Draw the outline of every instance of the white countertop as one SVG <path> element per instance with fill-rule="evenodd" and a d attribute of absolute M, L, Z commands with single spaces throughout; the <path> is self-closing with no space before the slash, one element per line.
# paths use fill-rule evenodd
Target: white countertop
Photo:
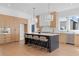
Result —
<path fill-rule="evenodd" d="M 1 34 L 11 34 L 9 33 L 0 33 Z"/>
<path fill-rule="evenodd" d="M 56 34 L 44 33 L 26 33 L 29 34 L 33 34 L 42 35 L 51 36 L 58 35 L 60 34 Z"/>
<path fill-rule="evenodd" d="M 71 31 L 67 32 L 59 32 L 61 33 L 72 34 L 79 34 L 79 31 Z"/>

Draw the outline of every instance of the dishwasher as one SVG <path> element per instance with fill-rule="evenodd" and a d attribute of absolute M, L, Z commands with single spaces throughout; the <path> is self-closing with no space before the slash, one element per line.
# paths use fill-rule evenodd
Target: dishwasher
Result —
<path fill-rule="evenodd" d="M 74 45 L 74 33 L 67 33 L 66 45 L 67 44 Z"/>

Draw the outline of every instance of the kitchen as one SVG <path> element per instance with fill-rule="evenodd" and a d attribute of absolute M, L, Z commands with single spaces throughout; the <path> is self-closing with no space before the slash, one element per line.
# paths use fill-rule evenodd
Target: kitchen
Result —
<path fill-rule="evenodd" d="M 70 51 L 71 54 L 70 55 L 73 55 L 72 53 L 72 51 L 74 51 L 78 52 L 78 54 L 73 54 L 76 55 L 78 55 L 79 54 L 79 52 L 75 49 L 77 48 L 78 49 L 79 43 L 79 23 L 78 8 L 79 10 L 78 6 L 79 4 L 77 3 L 78 4 L 65 3 L 67 4 L 63 3 L 48 3 L 44 4 L 44 3 L 39 4 L 38 2 L 38 4 L 34 3 L 33 5 L 32 3 L 26 4 L 28 3 L 22 4 L 23 3 L 17 4 L 18 3 L 11 4 L 7 3 L 7 4 L 2 3 L 4 4 L 0 4 L 1 7 L 0 8 L 1 11 L 0 12 L 1 13 L 0 16 L 0 46 L 2 46 L 5 48 L 3 52 L 8 50 L 8 49 L 10 50 L 10 52 L 6 53 L 6 52 L 3 55 L 6 54 L 6 55 L 16 55 L 16 54 L 18 55 L 22 54 L 20 55 L 33 55 L 35 53 L 35 55 L 42 55 L 42 53 L 44 53 L 43 55 L 54 55 L 53 53 L 56 51 L 57 54 L 55 55 L 68 55 L 69 51 Z M 62 51 L 66 53 L 65 50 L 70 48 L 72 48 L 71 52 L 70 50 L 67 50 L 67 54 L 62 53 Z M 11 48 L 10 47 L 14 46 L 14 50 Z M 24 27 L 22 27 L 20 29 L 20 25 Z M 11 51 L 13 51 L 14 54 L 11 54 L 12 53 Z M 62 47 L 62 45 L 64 46 L 65 44 L 65 47 Z M 26 6 L 26 7 L 23 6 L 27 5 Z M 62 10 L 63 8 L 64 10 L 64 11 Z M 48 48 L 47 49 L 47 50 L 44 49 Z M 72 8 L 71 6 L 72 4 Z M 45 13 L 44 11 L 45 9 Z M 30 38 L 29 36 L 30 34 Z M 4 48 L 0 47 L 2 48 L 2 49 Z M 75 46 L 76 48 L 74 48 Z M 31 52 L 32 50 L 32 54 Z M 33 52 L 34 50 L 35 52 Z M 10 53 L 10 54 L 7 54 L 9 53 Z M 57 52 L 58 51 L 60 52 Z M 39 52 L 41 53 L 38 53 Z"/>

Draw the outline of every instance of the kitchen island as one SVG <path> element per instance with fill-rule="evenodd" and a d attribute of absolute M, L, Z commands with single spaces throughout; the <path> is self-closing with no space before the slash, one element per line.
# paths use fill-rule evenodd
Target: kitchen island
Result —
<path fill-rule="evenodd" d="M 47 48 L 49 52 L 51 52 L 57 49 L 58 47 L 59 49 L 59 34 L 54 34 L 42 33 L 25 33 L 25 44 L 33 44 L 38 45 L 42 47 Z M 43 37 L 45 38 L 40 38 Z M 35 36 L 36 38 L 34 38 Z M 37 38 L 37 37 L 38 37 L 39 38 Z M 44 40 L 41 40 L 42 39 Z"/>

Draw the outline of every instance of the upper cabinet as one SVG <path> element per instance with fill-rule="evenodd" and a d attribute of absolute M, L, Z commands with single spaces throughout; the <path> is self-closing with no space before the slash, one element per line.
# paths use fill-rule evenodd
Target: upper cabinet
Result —
<path fill-rule="evenodd" d="M 50 22 L 50 27 L 55 28 L 56 28 L 57 25 L 58 13 L 55 11 L 51 13 L 52 18 Z"/>

